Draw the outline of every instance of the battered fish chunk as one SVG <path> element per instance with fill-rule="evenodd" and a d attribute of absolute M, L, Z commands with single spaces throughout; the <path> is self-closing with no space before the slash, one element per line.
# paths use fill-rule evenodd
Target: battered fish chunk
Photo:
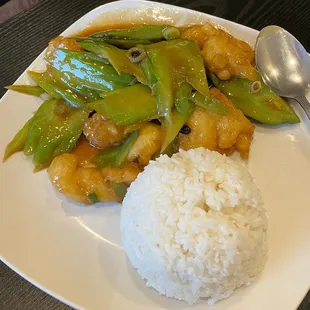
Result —
<path fill-rule="evenodd" d="M 152 123 L 148 123 L 144 125 L 139 129 L 139 135 L 129 152 L 127 159 L 130 162 L 137 160 L 141 166 L 146 166 L 152 158 L 155 153 L 160 150 L 162 142 L 163 136 L 161 126 Z"/>
<path fill-rule="evenodd" d="M 114 191 L 110 187 L 109 182 L 105 181 L 103 176 L 100 171 L 94 168 L 82 167 L 78 166 L 78 158 L 75 154 L 64 153 L 53 160 L 48 170 L 48 176 L 54 187 L 60 192 L 72 200 L 85 204 L 91 204 L 90 195 L 96 195 L 98 201 L 105 202 L 118 201 L 120 200 Z"/>
<path fill-rule="evenodd" d="M 193 148 L 204 147 L 210 150 L 214 150 L 228 155 L 232 153 L 235 149 L 239 151 L 243 159 L 248 159 L 252 138 L 254 131 L 254 125 L 245 117 L 241 111 L 235 108 L 231 101 L 227 98 L 216 88 L 210 88 L 210 95 L 227 106 L 227 112 L 225 115 L 216 113 L 200 107 L 196 107 L 193 113 L 186 124 L 191 128 L 191 132 L 188 135 L 180 134 L 180 147 L 185 150 L 188 150 Z"/>
<path fill-rule="evenodd" d="M 84 126 L 83 132 L 85 136 L 91 145 L 97 148 L 102 149 L 107 148 L 105 147 L 121 144 L 125 137 L 124 128 L 121 126 L 119 126 L 112 120 L 107 119 L 103 116 L 99 114 L 95 113 L 92 117 L 87 120 Z"/>
<path fill-rule="evenodd" d="M 221 29 L 216 28 L 210 24 L 203 25 L 196 25 L 184 31 L 181 35 L 181 37 L 195 41 L 199 46 L 206 66 L 208 70 L 214 73 L 222 80 L 227 80 L 233 77 L 245 78 L 253 81 L 257 79 L 257 73 L 253 65 L 254 63 L 254 51 L 246 42 L 236 39 L 228 33 Z"/>
<path fill-rule="evenodd" d="M 126 163 L 122 168 L 108 167 L 102 169 L 101 172 L 103 176 L 105 181 L 112 181 L 116 183 L 123 183 L 129 186 L 137 177 L 138 175 L 142 170 L 138 164 L 134 162 L 129 162 L 131 163 Z"/>

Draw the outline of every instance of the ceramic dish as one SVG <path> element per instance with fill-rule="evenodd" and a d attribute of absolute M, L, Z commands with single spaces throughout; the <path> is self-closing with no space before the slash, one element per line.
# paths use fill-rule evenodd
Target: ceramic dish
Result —
<path fill-rule="evenodd" d="M 20 153 L 10 158 L 6 164 L 0 164 L 0 192 L 1 206 L 0 229 L 1 259 L 18 273 L 48 293 L 73 307 L 87 309 L 124 309 L 131 310 L 187 309 L 192 308 L 185 303 L 160 296 L 153 290 L 147 287 L 130 265 L 122 248 L 119 227 L 121 205 L 117 204 L 102 204 L 94 207 L 84 207 L 69 201 L 53 189 L 44 170 L 33 175 L 31 160 Z M 310 205 L 309 186 L 310 164 L 310 123 L 301 109 L 293 102 L 301 120 L 300 124 L 270 128 L 257 124 L 249 161 L 246 165 L 262 192 L 269 218 L 269 258 L 263 273 L 252 286 L 239 289 L 228 299 L 220 302 L 211 309 L 250 310 L 296 309 L 309 288 L 310 260 Z M 258 31 L 219 18 L 186 9 L 160 3 L 140 1 L 119 1 L 101 6 L 85 15 L 66 30 L 62 35 L 72 35 L 89 25 L 140 22 L 172 24 L 178 26 L 201 23 L 210 21 L 227 29 L 232 35 L 254 45 Z M 6 145 L 18 130 L 39 106 L 41 99 L 8 91 L 0 102 L 0 154 L 3 154 Z M 42 68 L 42 54 L 28 67 L 34 69 Z M 15 82 L 21 84 L 30 82 L 25 73 Z M 207 305 L 199 302 L 193 309 L 206 309 Z"/>

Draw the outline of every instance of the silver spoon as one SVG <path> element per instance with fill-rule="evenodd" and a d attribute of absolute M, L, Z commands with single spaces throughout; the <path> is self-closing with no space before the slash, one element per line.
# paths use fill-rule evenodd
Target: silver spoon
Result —
<path fill-rule="evenodd" d="M 306 94 L 310 87 L 310 56 L 300 42 L 292 35 L 281 27 L 275 26 L 267 26 L 260 31 L 256 42 L 255 51 L 256 65 L 266 85 L 268 86 L 279 95 L 284 97 L 293 98 L 298 101 L 304 110 L 310 120 L 310 102 L 306 99 Z"/>

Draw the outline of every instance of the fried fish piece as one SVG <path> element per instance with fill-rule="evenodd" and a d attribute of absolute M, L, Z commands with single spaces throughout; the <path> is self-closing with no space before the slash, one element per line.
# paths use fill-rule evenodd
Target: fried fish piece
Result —
<path fill-rule="evenodd" d="M 103 149 L 109 146 L 117 145 L 122 143 L 125 137 L 124 127 L 118 125 L 112 120 L 110 120 L 99 114 L 95 113 L 85 122 L 83 132 L 86 138 L 92 146 L 97 147 L 95 148 Z"/>
<path fill-rule="evenodd" d="M 139 135 L 136 141 L 131 148 L 127 157 L 127 160 L 131 162 L 132 161 L 138 160 L 139 164 L 145 167 L 151 159 L 154 154 L 160 150 L 162 143 L 163 137 L 163 133 L 160 125 L 151 123 L 147 123 L 139 129 Z"/>
<path fill-rule="evenodd" d="M 243 114 L 243 113 L 234 106 L 231 101 L 216 88 L 211 88 L 210 91 L 211 96 L 224 104 L 227 108 L 227 112 L 224 114 L 217 113 L 197 106 L 186 124 L 191 130 L 189 134 L 180 134 L 180 147 L 185 150 L 201 147 L 204 147 L 210 150 L 215 150 L 224 154 L 230 155 L 235 149 L 239 151 L 242 158 L 248 159 L 252 138 L 254 131 L 254 126 Z"/>
<path fill-rule="evenodd" d="M 253 65 L 254 63 L 254 52 L 248 43 L 237 39 L 225 31 L 217 28 L 208 23 L 204 25 L 196 25 L 185 30 L 180 37 L 195 41 L 199 46 L 206 66 L 208 70 L 214 73 L 222 80 L 227 80 L 233 77 L 245 78 L 253 81 L 257 79 L 257 73 Z"/>
<path fill-rule="evenodd" d="M 64 153 L 53 160 L 48 170 L 48 176 L 54 187 L 61 193 L 73 200 L 85 204 L 89 204 L 97 202 L 103 202 L 120 201 L 119 198 L 111 187 L 108 181 L 105 181 L 103 176 L 100 171 L 94 168 L 79 166 L 78 160 L 78 156 L 74 154 Z"/>

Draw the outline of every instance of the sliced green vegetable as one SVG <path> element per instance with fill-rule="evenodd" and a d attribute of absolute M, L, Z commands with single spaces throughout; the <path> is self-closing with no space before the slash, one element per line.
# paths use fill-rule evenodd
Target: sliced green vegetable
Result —
<path fill-rule="evenodd" d="M 104 41 L 107 43 L 116 46 L 123 49 L 129 49 L 138 45 L 147 45 L 152 43 L 151 41 L 147 40 L 140 40 L 122 39 L 109 39 Z"/>
<path fill-rule="evenodd" d="M 95 156 L 92 160 L 95 164 L 96 164 L 97 168 L 101 168 L 110 167 L 114 165 L 115 161 L 115 159 L 119 150 L 118 147 L 113 148 L 109 149 L 108 149 Z"/>
<path fill-rule="evenodd" d="M 94 163 L 97 165 L 97 168 L 114 167 L 120 168 L 126 163 L 128 154 L 132 146 L 136 140 L 138 136 L 138 130 L 136 130 L 129 134 L 125 140 L 122 144 L 114 148 L 105 150 L 93 158 Z"/>
<path fill-rule="evenodd" d="M 175 107 L 178 112 L 182 114 L 188 114 L 188 113 L 187 109 L 191 106 L 188 103 L 189 99 L 191 98 L 192 92 L 192 86 L 187 83 L 182 83 L 175 93 Z"/>
<path fill-rule="evenodd" d="M 74 93 L 69 89 L 63 89 L 55 84 L 54 85 L 54 91 L 59 95 L 72 106 L 77 108 L 81 108 L 87 110 L 87 104 Z"/>
<path fill-rule="evenodd" d="M 70 37 L 68 38 L 73 39 L 77 41 L 78 42 L 82 42 L 86 40 L 90 40 L 90 39 L 97 42 L 107 42 L 103 39 L 105 38 L 100 38 L 85 36 L 86 37 L 80 36 L 76 36 L 78 37 Z"/>
<path fill-rule="evenodd" d="M 154 74 L 152 65 L 150 60 L 147 56 L 140 64 L 140 66 L 147 80 L 147 84 L 152 90 L 157 81 L 156 77 Z"/>
<path fill-rule="evenodd" d="M 109 30 L 92 34 L 91 37 L 99 38 L 112 39 L 142 40 L 159 41 L 165 39 L 167 40 L 179 38 L 180 33 L 179 29 L 175 27 L 166 25 L 141 25 L 143 26 L 133 27 L 129 29 L 119 29 Z"/>
<path fill-rule="evenodd" d="M 179 29 L 175 27 L 167 26 L 166 29 L 164 29 L 162 33 L 163 33 L 163 37 L 167 40 L 171 40 L 179 38 L 180 34 L 180 30 Z"/>
<path fill-rule="evenodd" d="M 99 56 L 107 59 L 119 74 L 126 73 L 135 76 L 139 82 L 143 84 L 147 84 L 146 78 L 142 70 L 139 65 L 131 62 L 128 57 L 125 51 L 116 47 L 106 43 L 101 43 L 88 40 L 81 42 L 81 46 L 87 50 L 93 52 Z"/>
<path fill-rule="evenodd" d="M 110 186 L 114 191 L 120 200 L 121 201 L 123 200 L 127 192 L 128 187 L 125 184 L 121 183 L 117 183 L 110 181 Z"/>
<path fill-rule="evenodd" d="M 64 100 L 51 99 L 44 102 L 39 108 L 33 117 L 33 120 L 26 139 L 24 150 L 25 155 L 34 155 L 33 160 L 36 170 L 39 170 L 48 166 L 53 158 L 65 152 L 70 152 L 75 145 L 82 132 L 83 127 L 88 115 L 86 111 L 70 107 Z"/>
<path fill-rule="evenodd" d="M 175 138 L 167 147 L 162 153 L 163 154 L 165 154 L 170 157 L 174 154 L 178 152 L 179 150 L 179 143 L 178 134 Z"/>
<path fill-rule="evenodd" d="M 110 119 L 114 120 L 119 125 L 127 125 L 134 124 L 138 122 L 150 120 L 158 117 L 156 105 L 156 100 L 155 96 L 152 96 L 151 91 L 148 87 L 141 84 L 138 84 L 128 87 L 116 90 L 107 94 L 105 98 L 91 103 L 87 106 Z"/>
<path fill-rule="evenodd" d="M 57 83 L 59 83 L 65 87 L 63 88 L 68 88 L 70 89 L 81 97 L 86 102 L 91 102 L 100 99 L 100 91 L 90 88 L 79 82 L 78 78 L 75 78 L 71 79 L 68 75 L 64 75 L 62 72 L 50 67 L 48 71 L 56 82 Z M 104 91 L 108 92 L 111 90 L 107 89 Z"/>
<path fill-rule="evenodd" d="M 93 62 L 98 63 L 105 64 L 109 64 L 109 61 L 106 59 L 99 56 L 94 53 L 86 51 L 76 51 L 64 50 L 67 51 L 72 52 L 74 53 L 70 55 L 76 58 L 89 64 L 93 64 Z M 61 50 L 63 50 L 62 48 Z"/>
<path fill-rule="evenodd" d="M 99 203 L 100 201 L 100 199 L 99 199 L 97 194 L 94 192 L 93 193 L 89 193 L 87 196 L 89 200 L 92 204 Z"/>
<path fill-rule="evenodd" d="M 182 113 L 179 112 L 175 109 L 172 110 L 171 116 L 171 120 L 165 119 L 162 122 L 162 126 L 165 134 L 161 150 L 161 152 L 165 152 L 165 151 L 170 144 L 174 141 L 178 134 L 180 130 L 187 121 L 188 119 L 191 115 L 194 109 L 194 104 L 190 101 L 184 101 L 184 105 L 181 109 Z"/>
<path fill-rule="evenodd" d="M 90 89 L 101 92 L 113 90 L 130 85 L 135 81 L 135 77 L 129 74 L 125 73 L 120 74 L 114 69 L 112 65 L 94 59 L 91 52 L 92 56 L 86 57 L 85 52 L 73 51 L 62 49 L 56 49 L 52 56 L 48 57 L 46 61 L 49 66 L 58 71 L 57 79 L 70 84 L 72 88 L 83 86 Z M 53 76 L 55 76 L 54 70 L 52 72 Z"/>
<path fill-rule="evenodd" d="M 59 99 L 63 98 L 65 100 L 71 105 L 74 107 L 82 108 L 83 109 L 87 109 L 87 107 L 86 103 L 73 92 L 72 93 L 71 89 L 67 89 L 63 88 L 56 83 L 52 78 L 48 72 L 43 72 L 43 73 L 31 71 L 28 71 L 28 75 L 45 91 L 54 98 Z"/>
<path fill-rule="evenodd" d="M 182 83 L 175 93 L 175 107 L 172 111 L 170 119 L 166 118 L 162 121 L 162 125 L 164 133 L 164 138 L 161 150 L 161 152 L 170 152 L 170 150 L 167 151 L 167 147 L 171 149 L 173 141 L 175 141 L 178 134 L 180 130 L 186 122 L 192 113 L 194 108 L 194 104 L 190 101 L 192 90 L 192 86 L 187 83 Z"/>
<path fill-rule="evenodd" d="M 38 96 L 38 97 L 42 95 L 45 91 L 39 86 L 23 85 L 9 85 L 11 86 L 6 86 L 7 89 L 15 91 L 21 93 L 29 95 Z"/>
<path fill-rule="evenodd" d="M 153 72 L 157 80 L 154 88 L 157 99 L 157 107 L 159 114 L 164 115 L 169 119 L 174 102 L 174 92 L 185 82 L 191 85 L 196 90 L 205 96 L 209 96 L 209 91 L 203 59 L 200 55 L 200 51 L 198 45 L 193 41 L 179 39 L 175 40 L 165 41 L 146 46 L 145 48 L 152 64 Z"/>
<path fill-rule="evenodd" d="M 122 167 L 126 162 L 128 154 L 131 148 L 137 139 L 138 135 L 138 130 L 136 130 L 131 133 L 128 136 L 122 145 L 119 146 L 119 150 L 116 156 L 114 166 L 117 167 Z"/>
<path fill-rule="evenodd" d="M 27 73 L 44 91 L 53 97 L 57 99 L 61 99 L 63 97 L 55 91 L 53 83 L 52 78 L 47 72 L 37 72 L 29 70 Z"/>
<path fill-rule="evenodd" d="M 17 133 L 13 139 L 6 147 L 3 159 L 3 162 L 7 160 L 9 157 L 15 153 L 23 150 L 27 139 L 28 134 L 33 122 L 33 117 L 27 121 L 21 130 Z"/>
<path fill-rule="evenodd" d="M 73 38 L 79 42 L 82 42 L 86 40 L 90 40 L 101 43 L 107 43 L 114 46 L 124 49 L 129 49 L 138 45 L 144 45 L 151 44 L 152 42 L 148 40 L 142 40 L 122 39 L 110 39 L 106 38 L 86 37 L 75 37 Z"/>
<path fill-rule="evenodd" d="M 228 109 L 226 105 L 223 103 L 217 100 L 213 97 L 212 96 L 206 97 L 197 92 L 194 92 L 191 97 L 190 100 L 196 104 L 196 105 L 218 114 L 226 115 L 228 113 Z"/>
<path fill-rule="evenodd" d="M 259 91 L 255 93 L 251 92 L 251 86 L 254 82 L 244 79 L 234 78 L 227 81 L 221 81 L 213 74 L 209 74 L 215 86 L 225 94 L 233 103 L 236 107 L 242 111 L 245 115 L 263 123 L 271 125 L 275 125 L 283 123 L 296 123 L 300 122 L 299 118 L 288 103 L 276 94 L 261 81 L 261 87 Z"/>

